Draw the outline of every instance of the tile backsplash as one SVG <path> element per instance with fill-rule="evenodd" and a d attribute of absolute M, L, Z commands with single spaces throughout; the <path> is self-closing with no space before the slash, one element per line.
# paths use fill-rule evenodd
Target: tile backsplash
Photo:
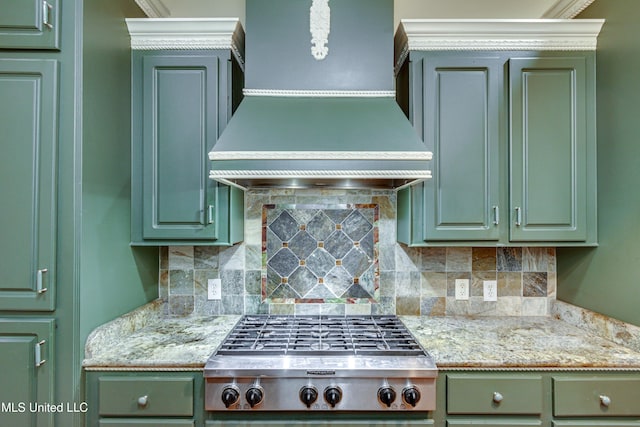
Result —
<path fill-rule="evenodd" d="M 556 296 L 556 257 L 554 248 L 511 248 L 453 247 L 410 248 L 396 243 L 396 194 L 391 190 L 290 190 L 247 190 L 245 198 L 245 241 L 231 247 L 193 246 L 162 247 L 160 251 L 160 296 L 165 302 L 167 315 L 268 313 L 289 314 L 321 314 L 478 315 L 540 316 L 549 314 L 550 302 Z M 455 279 L 468 279 L 470 284 L 470 300 L 455 300 Z M 483 301 L 483 280 L 497 280 L 497 301 Z M 218 278 L 221 282 L 221 300 L 207 300 L 207 280 Z"/>

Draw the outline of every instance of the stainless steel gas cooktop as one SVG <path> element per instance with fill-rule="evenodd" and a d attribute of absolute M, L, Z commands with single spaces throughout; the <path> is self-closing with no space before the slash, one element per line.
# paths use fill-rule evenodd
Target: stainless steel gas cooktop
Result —
<path fill-rule="evenodd" d="M 437 369 L 431 357 L 420 345 L 396 316 L 245 316 L 238 323 L 206 364 L 204 374 L 206 381 L 206 409 L 213 411 L 251 410 L 350 411 L 405 411 L 410 410 L 427 411 L 435 409 L 435 381 Z"/>

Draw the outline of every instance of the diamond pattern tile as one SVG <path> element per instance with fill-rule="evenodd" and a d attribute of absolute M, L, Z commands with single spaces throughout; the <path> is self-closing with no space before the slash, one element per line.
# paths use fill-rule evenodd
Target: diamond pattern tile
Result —
<path fill-rule="evenodd" d="M 263 205 L 263 247 L 262 294 L 264 300 L 273 303 L 354 303 L 375 301 L 379 284 L 377 238 L 378 204 L 359 205 L 333 206 L 309 205 Z"/>

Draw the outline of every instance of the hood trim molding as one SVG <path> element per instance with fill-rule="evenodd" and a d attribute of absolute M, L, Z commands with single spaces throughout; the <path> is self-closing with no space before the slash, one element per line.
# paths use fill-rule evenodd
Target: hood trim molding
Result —
<path fill-rule="evenodd" d="M 209 156 L 210 160 L 382 160 L 399 160 L 422 161 L 428 161 L 432 159 L 432 153 L 428 151 L 421 152 L 413 151 L 389 151 L 385 152 L 379 151 L 290 151 L 210 151 Z"/>
<path fill-rule="evenodd" d="M 248 96 L 260 96 L 283 97 L 312 97 L 321 98 L 352 97 L 363 98 L 386 97 L 396 97 L 396 91 L 360 91 L 338 90 L 289 90 L 267 89 L 251 89 L 245 88 L 243 91 L 243 95 Z"/>

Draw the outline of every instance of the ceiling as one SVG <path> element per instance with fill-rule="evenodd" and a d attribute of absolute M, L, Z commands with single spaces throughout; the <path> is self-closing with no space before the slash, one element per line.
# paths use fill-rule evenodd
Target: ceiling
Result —
<path fill-rule="evenodd" d="M 440 0 L 395 0 L 394 4 L 395 12 L 395 26 L 401 18 L 457 18 L 462 19 L 473 18 L 516 19 L 543 18 L 572 18 L 595 0 Z M 213 17 L 238 17 L 244 22 L 245 8 L 245 0 L 134 0 L 149 17 L 161 18 L 165 17 L 178 18 Z"/>

